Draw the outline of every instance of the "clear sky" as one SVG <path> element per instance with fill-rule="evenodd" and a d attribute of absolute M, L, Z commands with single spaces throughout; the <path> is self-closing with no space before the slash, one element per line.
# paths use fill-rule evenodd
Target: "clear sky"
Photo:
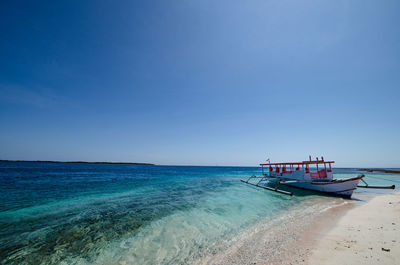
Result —
<path fill-rule="evenodd" d="M 269 157 L 274 161 L 307 159 L 309 154 L 337 161 L 337 167 L 400 167 L 400 0 L 372 1 L 366 0 L 338 1 L 326 0 L 304 1 L 166 0 L 154 1 L 97 1 L 0 1 L 0 159 L 115 161 L 150 162 L 161 164 L 202 165 L 256 165 Z"/>

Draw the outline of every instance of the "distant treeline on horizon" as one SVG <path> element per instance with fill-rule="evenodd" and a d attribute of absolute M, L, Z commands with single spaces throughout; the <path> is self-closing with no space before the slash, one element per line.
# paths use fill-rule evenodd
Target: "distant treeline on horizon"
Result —
<path fill-rule="evenodd" d="M 54 161 L 30 160 L 0 160 L 0 162 L 21 162 L 40 163 L 63 163 L 82 164 L 104 164 L 123 165 L 147 165 L 152 166 L 156 164 L 148 163 L 143 163 L 123 162 L 96 162 L 76 161 Z"/>
<path fill-rule="evenodd" d="M 359 170 L 361 171 L 374 172 L 375 170 L 375 172 L 392 173 L 400 173 L 400 169 L 391 169 L 375 168 L 363 168 Z"/>

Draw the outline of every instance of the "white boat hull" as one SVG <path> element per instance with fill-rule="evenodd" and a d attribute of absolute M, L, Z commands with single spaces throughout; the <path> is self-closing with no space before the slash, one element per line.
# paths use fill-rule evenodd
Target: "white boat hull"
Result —
<path fill-rule="evenodd" d="M 282 183 L 280 184 L 298 188 L 312 190 L 327 193 L 334 194 L 346 197 L 350 197 L 355 189 L 356 189 L 359 182 L 362 177 L 354 177 L 356 178 L 341 180 L 326 181 L 304 182 Z"/>

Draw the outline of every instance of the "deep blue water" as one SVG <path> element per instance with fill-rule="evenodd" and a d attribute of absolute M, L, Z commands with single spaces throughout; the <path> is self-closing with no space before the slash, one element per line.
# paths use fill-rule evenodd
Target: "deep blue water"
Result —
<path fill-rule="evenodd" d="M 245 228 L 267 219 L 272 219 L 285 214 L 295 207 L 309 207 L 311 201 L 323 206 L 343 199 L 326 197 L 303 191 L 298 191 L 291 197 L 262 190 L 241 183 L 239 179 L 261 173 L 258 167 L 198 167 L 67 164 L 13 162 L 0 162 L 0 264 L 118 264 L 184 264 L 213 252 L 222 241 L 228 241 Z M 398 174 L 364 173 L 370 184 L 400 184 Z M 361 173 L 354 169 L 334 169 L 335 177 L 348 177 Z M 362 198 L 363 193 L 373 194 L 373 191 L 356 191 L 354 196 Z"/>

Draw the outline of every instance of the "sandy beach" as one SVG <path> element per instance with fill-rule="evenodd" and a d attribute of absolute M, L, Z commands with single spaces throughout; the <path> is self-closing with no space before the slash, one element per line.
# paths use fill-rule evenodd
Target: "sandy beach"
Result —
<path fill-rule="evenodd" d="M 338 221 L 330 231 L 320 234 L 320 238 L 311 252 L 306 263 L 311 264 L 400 264 L 400 193 L 393 194 L 375 197 L 370 201 L 347 211 Z"/>
<path fill-rule="evenodd" d="M 259 226 L 252 232 L 246 232 L 246 236 L 237 241 L 241 244 L 235 244 L 229 250 L 197 264 L 266 264 L 304 264 L 309 265 L 319 264 L 400 264 L 400 193 L 377 196 L 368 201 L 345 200 L 341 203 L 333 205 L 316 215 L 310 213 L 302 216 L 294 213 L 293 218 L 277 221 L 277 224 L 270 224 L 263 226 Z M 273 233 L 270 232 L 273 226 Z"/>

